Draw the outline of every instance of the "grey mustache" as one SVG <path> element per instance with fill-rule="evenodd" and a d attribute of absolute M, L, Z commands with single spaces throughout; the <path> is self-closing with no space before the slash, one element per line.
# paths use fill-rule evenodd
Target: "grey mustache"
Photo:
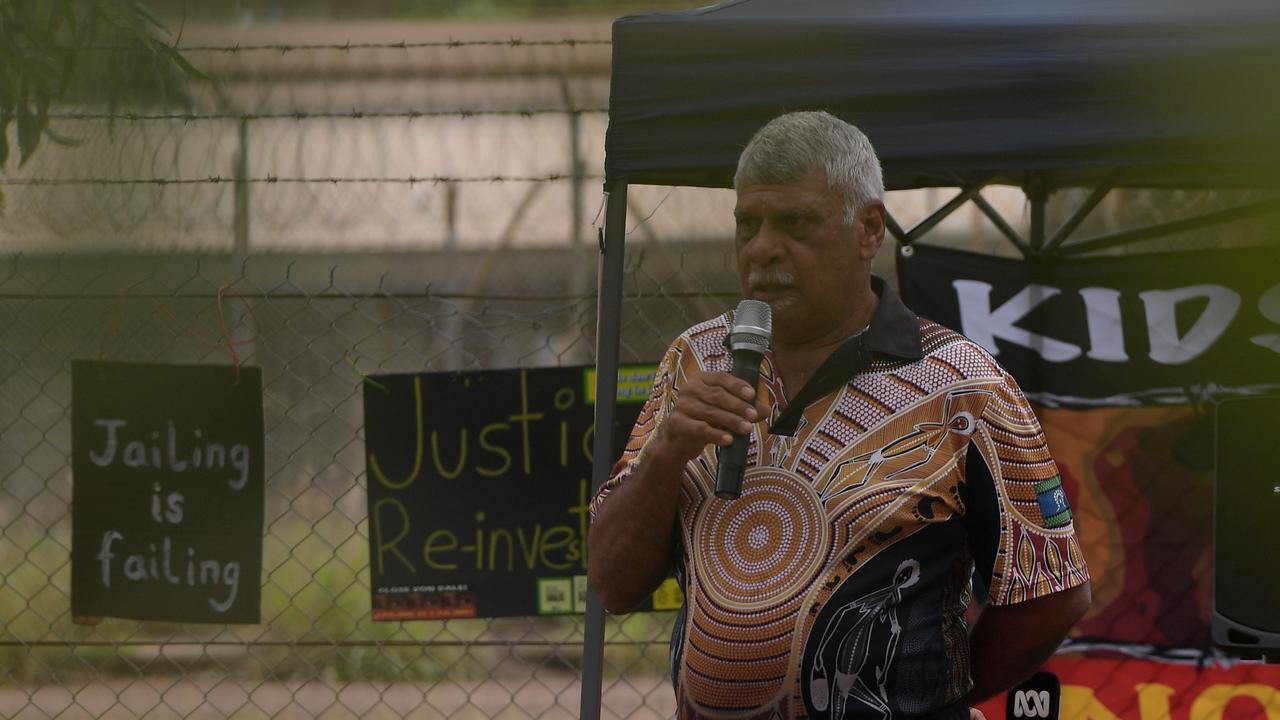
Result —
<path fill-rule="evenodd" d="M 795 285 L 798 279 L 793 275 L 785 271 L 764 269 L 766 270 L 753 270 L 749 272 L 747 280 L 750 286 Z"/>

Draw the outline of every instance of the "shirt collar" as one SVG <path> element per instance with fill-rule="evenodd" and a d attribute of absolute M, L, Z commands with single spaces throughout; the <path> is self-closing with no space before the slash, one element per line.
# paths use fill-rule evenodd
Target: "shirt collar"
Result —
<path fill-rule="evenodd" d="M 866 338 L 866 345 L 872 352 L 910 360 L 917 360 L 923 357 L 923 352 L 918 318 L 903 303 L 899 297 L 883 279 L 873 275 L 871 279 L 871 287 L 879 298 Z"/>
<path fill-rule="evenodd" d="M 923 355 L 918 319 L 901 301 L 889 286 L 880 278 L 872 275 L 871 284 L 879 299 L 869 329 L 848 339 L 828 357 L 770 425 L 770 433 L 776 435 L 794 435 L 806 407 L 821 397 L 841 387 L 857 374 L 866 370 L 872 363 L 876 354 L 887 355 L 908 360 L 919 360 Z"/>

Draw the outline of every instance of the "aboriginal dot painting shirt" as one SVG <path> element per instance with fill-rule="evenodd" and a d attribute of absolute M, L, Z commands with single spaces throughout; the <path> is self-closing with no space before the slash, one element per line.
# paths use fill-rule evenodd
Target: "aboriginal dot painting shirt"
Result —
<path fill-rule="evenodd" d="M 966 610 L 974 567 L 994 604 L 1011 604 L 1081 585 L 1088 577 L 1062 486 L 1039 425 L 1020 389 L 985 350 L 953 331 L 913 315 L 881 280 L 872 278 L 880 299 L 869 329 L 835 352 L 788 405 L 770 355 L 762 364 L 760 387 L 773 409 L 752 431 L 740 499 L 724 500 L 714 496 L 717 462 L 714 445 L 686 465 L 682 478 L 675 571 L 687 597 L 672 637 L 672 673 L 680 718 L 968 718 L 963 699 L 970 686 Z M 733 318 L 727 314 L 688 329 L 670 346 L 620 462 L 591 505 L 597 510 L 634 469 L 655 429 L 671 411 L 685 377 L 698 370 L 729 371 L 733 362 L 723 344 Z"/>

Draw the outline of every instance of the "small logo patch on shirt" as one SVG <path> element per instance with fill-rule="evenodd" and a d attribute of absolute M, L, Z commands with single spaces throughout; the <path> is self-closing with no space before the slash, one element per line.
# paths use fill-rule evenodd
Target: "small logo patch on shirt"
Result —
<path fill-rule="evenodd" d="M 1036 485 L 1035 489 L 1045 528 L 1052 529 L 1062 527 L 1070 524 L 1072 517 L 1068 501 L 1059 476 L 1055 476 Z"/>

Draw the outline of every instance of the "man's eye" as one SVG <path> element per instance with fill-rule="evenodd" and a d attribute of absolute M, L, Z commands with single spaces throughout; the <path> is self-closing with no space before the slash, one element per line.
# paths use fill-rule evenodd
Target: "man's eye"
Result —
<path fill-rule="evenodd" d="M 797 215 L 787 215 L 780 219 L 780 224 L 782 228 L 790 234 L 792 234 L 803 229 L 806 225 L 807 221 L 805 217 Z"/>
<path fill-rule="evenodd" d="M 748 239 L 756 233 L 759 225 L 758 221 L 748 218 L 740 218 L 736 220 L 736 234 L 739 239 Z"/>

